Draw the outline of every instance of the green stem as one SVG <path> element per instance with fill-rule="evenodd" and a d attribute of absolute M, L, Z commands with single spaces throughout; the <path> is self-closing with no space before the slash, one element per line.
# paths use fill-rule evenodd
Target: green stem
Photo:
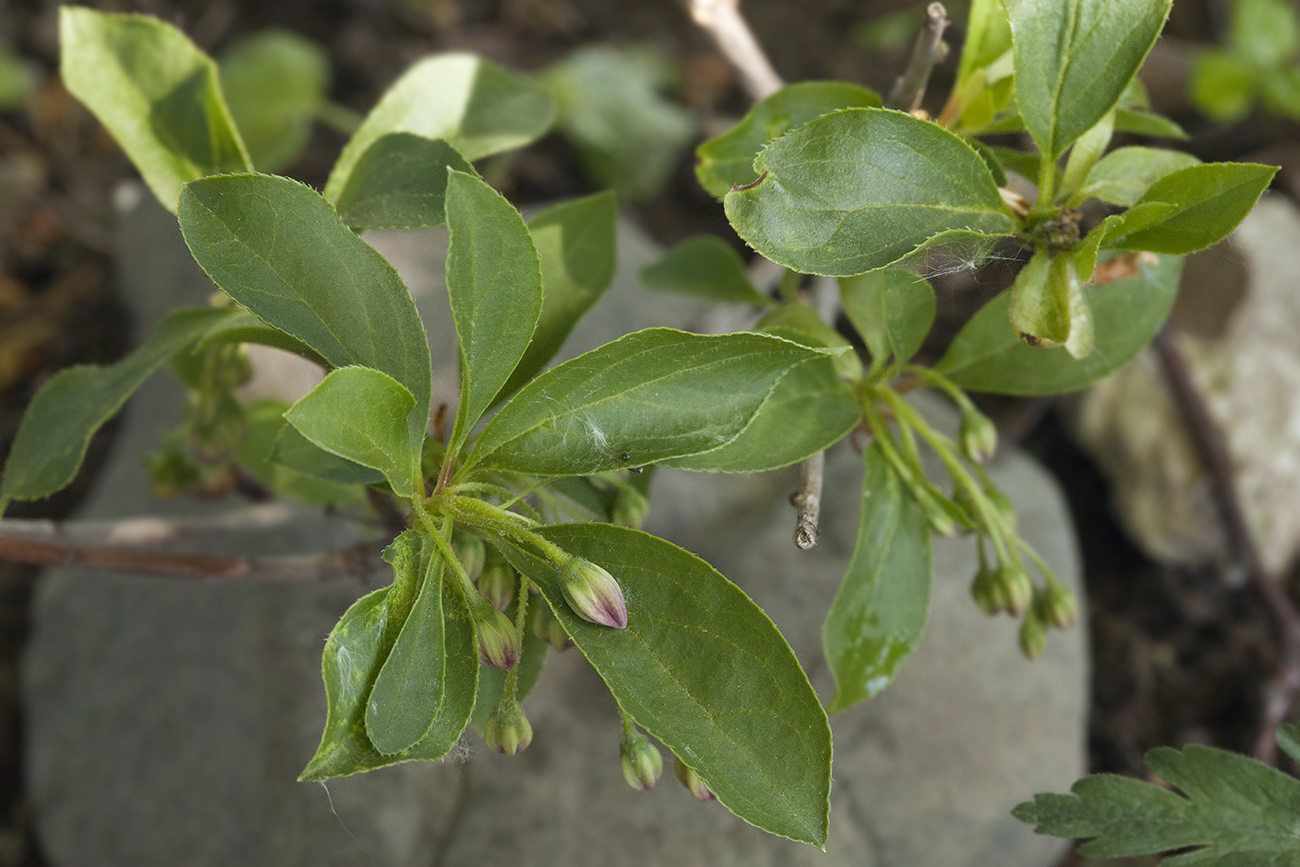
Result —
<path fill-rule="evenodd" d="M 438 503 L 457 520 L 486 536 L 503 536 L 537 549 L 556 566 L 562 566 L 570 560 L 572 555 L 538 534 L 519 525 L 520 516 L 474 498 L 454 495 L 439 497 Z"/>
<path fill-rule="evenodd" d="M 528 598 L 530 590 L 530 581 L 520 573 L 520 582 L 515 625 L 519 638 L 519 654 L 514 665 L 507 673 L 503 691 L 503 702 L 507 694 L 512 705 L 518 702 L 517 691 L 518 673 L 522 667 L 522 661 L 525 650 L 524 638 L 526 625 L 526 614 Z"/>
<path fill-rule="evenodd" d="M 445 521 L 441 531 L 430 535 L 435 544 L 455 575 L 469 605 L 475 605 L 475 600 L 483 601 L 478 591 L 454 552 L 444 534 L 449 535 L 453 522 L 449 516 Z"/>

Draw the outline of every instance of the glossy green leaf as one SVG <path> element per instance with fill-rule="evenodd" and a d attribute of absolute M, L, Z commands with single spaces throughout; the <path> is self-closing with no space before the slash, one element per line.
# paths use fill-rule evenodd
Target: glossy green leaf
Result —
<path fill-rule="evenodd" d="M 1063 348 L 1033 348 L 1021 341 L 1009 323 L 1010 291 L 1004 292 L 983 307 L 964 327 L 935 368 L 961 387 L 972 390 L 1026 396 L 1063 393 L 1079 390 L 1127 364 L 1153 338 L 1169 314 L 1176 292 L 1182 264 L 1182 257 L 1162 257 L 1156 265 L 1137 265 L 1137 275 L 1104 285 L 1085 287 L 1095 324 L 1096 348 L 1084 359 L 1076 360 Z"/>
<path fill-rule="evenodd" d="M 408 133 L 391 133 L 376 138 L 362 153 L 332 202 L 343 221 L 352 228 L 409 228 L 439 226 L 446 221 L 444 204 L 449 168 L 473 175 L 474 168 L 445 141 L 430 139 Z"/>
<path fill-rule="evenodd" d="M 270 29 L 257 32 L 237 40 L 219 58 L 221 84 L 232 116 L 254 165 L 260 170 L 272 171 L 295 162 L 306 146 L 316 114 L 324 103 L 329 83 L 329 56 L 321 46 L 290 31 Z"/>
<path fill-rule="evenodd" d="M 215 327 L 239 314 L 235 309 L 176 310 L 166 316 L 136 351 L 115 364 L 102 367 L 87 365 L 66 368 L 43 384 L 26 410 L 5 463 L 4 476 L 0 484 L 0 514 L 11 499 L 30 500 L 48 496 L 69 484 L 78 470 L 94 433 L 120 409 L 128 397 L 155 371 L 178 352 L 194 344 Z"/>
<path fill-rule="evenodd" d="M 770 306 L 776 302 L 757 291 L 750 281 L 743 260 L 733 247 L 715 235 L 700 235 L 677 244 L 658 261 L 642 269 L 639 276 L 643 284 L 651 290 L 688 295 L 719 303 L 746 304 L 758 306 Z"/>
<path fill-rule="evenodd" d="M 413 301 L 401 279 L 383 257 L 347 228 L 324 200 L 310 188 L 289 179 L 262 175 L 236 175 L 208 178 L 190 183 L 182 192 L 179 211 L 181 230 L 196 260 L 221 289 L 266 322 L 305 342 L 335 366 L 361 365 L 383 371 L 406 387 L 416 401 L 407 423 L 412 447 L 420 448 L 427 428 L 431 388 L 431 374 L 427 338 Z"/>
<path fill-rule="evenodd" d="M 832 359 L 820 358 L 798 365 L 782 378 L 748 426 L 729 444 L 709 452 L 665 461 L 664 466 L 684 470 L 735 473 L 763 472 L 797 463 L 843 439 L 861 420 L 861 412 L 851 387 L 836 371 Z"/>
<path fill-rule="evenodd" d="M 542 279 L 537 251 L 521 216 L 500 194 L 476 177 L 449 169 L 446 206 L 450 240 L 446 264 L 446 279 L 451 309 L 459 340 L 460 397 L 449 448 L 455 452 L 507 382 L 528 347 L 540 316 L 543 302 Z"/>
<path fill-rule="evenodd" d="M 1107 203 L 1128 207 L 1134 205 L 1156 181 L 1176 171 L 1199 164 L 1200 160 L 1189 154 L 1170 150 L 1134 146 L 1120 148 L 1106 155 L 1090 171 L 1078 197 L 1080 201 L 1095 197 Z"/>
<path fill-rule="evenodd" d="M 86 8 L 64 6 L 59 9 L 60 71 L 65 87 L 101 121 L 127 153 L 162 206 L 175 213 L 180 189 L 185 183 L 210 174 L 252 170 L 249 160 L 222 96 L 216 64 L 176 28 L 147 16 L 102 13 Z"/>
<path fill-rule="evenodd" d="M 552 542 L 607 569 L 619 583 L 627 603 L 628 627 L 619 630 L 589 623 L 573 614 L 564 600 L 556 571 L 549 562 L 522 550 L 501 546 L 511 562 L 537 585 L 578 646 L 599 673 L 624 711 L 695 770 L 722 804 L 744 820 L 769 832 L 822 847 L 827 835 L 831 742 L 825 714 L 791 649 L 768 617 L 745 594 L 703 561 L 665 541 L 638 531 L 601 524 L 571 524 L 548 527 L 542 532 Z"/>
<path fill-rule="evenodd" d="M 1178 209 L 1153 226 L 1136 232 L 1126 225 L 1118 237 L 1113 232 L 1104 243 L 1110 247 L 1180 255 L 1198 251 L 1223 240 L 1251 210 L 1277 171 L 1278 167 L 1247 163 L 1213 163 L 1191 166 L 1169 174 L 1152 184 L 1135 206 L 1150 202 L 1163 202 L 1176 205 Z"/>
<path fill-rule="evenodd" d="M 374 748 L 384 755 L 396 754 L 413 747 L 428 735 L 439 712 L 444 692 L 445 647 L 442 592 L 444 561 L 434 544 L 425 542 L 419 567 L 421 578 L 416 597 L 384 662 L 377 675 L 368 700 L 364 717 L 366 734 Z"/>
<path fill-rule="evenodd" d="M 894 264 L 943 236 L 945 241 L 1003 235 L 1012 231 L 1012 219 L 982 158 L 970 145 L 945 129 L 902 112 L 868 108 L 842 110 L 818 118 L 772 142 L 754 161 L 762 179 L 748 188 L 727 193 L 725 205 L 728 218 L 741 237 L 766 257 L 799 272 L 848 277 Z"/>
<path fill-rule="evenodd" d="M 802 82 L 788 85 L 754 105 L 740 122 L 730 130 L 703 143 L 697 150 L 696 174 L 700 183 L 715 197 L 721 199 L 734 187 L 752 183 L 758 175 L 753 166 L 756 155 L 771 141 L 812 120 L 835 110 L 856 107 L 872 108 L 882 106 L 880 96 L 867 88 L 841 82 Z"/>
<path fill-rule="evenodd" d="M 420 453 L 411 443 L 406 420 L 415 402 L 408 389 L 383 372 L 362 366 L 347 366 L 333 371 L 318 385 L 285 413 L 286 420 L 313 444 L 337 456 L 383 473 L 393 491 L 403 495 L 422 491 Z"/>
<path fill-rule="evenodd" d="M 411 68 L 384 95 L 343 150 L 328 180 L 324 195 L 330 201 L 337 201 L 358 161 L 376 139 L 389 133 L 403 132 L 446 141 L 467 160 L 475 160 L 491 154 L 523 146 L 544 133 L 554 120 L 554 104 L 550 95 L 540 87 L 507 70 L 469 54 L 447 54 L 423 60 Z"/>
<path fill-rule="evenodd" d="M 617 214 L 613 193 L 603 192 L 548 208 L 532 220 L 528 227 L 540 260 L 544 293 L 541 311 L 531 342 L 506 384 L 493 402 L 500 401 L 529 381 L 546 366 L 560 349 L 578 321 L 604 296 L 614 277 L 617 253 Z"/>
<path fill-rule="evenodd" d="M 823 644 L 837 690 L 827 710 L 833 714 L 876 695 L 888 685 L 922 637 L 928 615 L 931 575 L 930 527 L 925 512 L 892 471 L 878 444 L 872 444 L 863 455 L 865 468 L 858 535 L 852 557 L 823 627 Z"/>
<path fill-rule="evenodd" d="M 840 299 L 845 313 L 863 340 L 871 356 L 871 369 L 874 376 L 887 366 L 907 364 L 920 348 L 934 321 L 936 306 L 934 290 L 925 278 L 903 269 L 885 269 L 840 280 Z"/>
<path fill-rule="evenodd" d="M 1188 134 L 1176 123 L 1168 118 L 1145 111 L 1121 108 L 1117 109 L 1115 131 L 1140 135 L 1156 138 L 1167 138 L 1185 141 L 1189 139 Z"/>
<path fill-rule="evenodd" d="M 243 469 L 264 486 L 279 496 L 306 503 L 317 504 L 343 503 L 359 500 L 363 494 L 362 488 L 355 484 L 339 484 L 305 474 L 272 460 L 278 436 L 287 423 L 282 416 L 290 404 L 277 401 L 258 401 L 247 406 L 248 430 L 239 448 L 238 457 Z"/>
<path fill-rule="evenodd" d="M 1037 833 L 1060 837 L 1090 839 L 1077 851 L 1087 858 L 1107 858 L 1153 854 L 1174 850 L 1187 850 L 1163 860 L 1164 867 L 1284 867 L 1300 860 L 1300 781 L 1252 758 L 1212 747 L 1191 744 L 1180 751 L 1166 746 L 1148 751 L 1144 760 L 1152 773 L 1173 788 L 1165 788 L 1146 781 L 1109 774 L 1092 775 L 1074 783 L 1071 795 L 1041 794 L 1015 808 L 1013 816 L 1034 826 Z"/>
<path fill-rule="evenodd" d="M 816 357 L 819 352 L 776 337 L 752 333 L 701 335 L 660 328 L 635 332 L 561 364 L 534 379 L 501 408 L 482 433 L 468 464 L 543 475 L 579 475 L 642 465 L 713 450 L 733 441 L 754 417 L 781 377 L 796 365 Z"/>
<path fill-rule="evenodd" d="M 1017 102 L 1026 126 L 1042 154 L 1053 160 L 1115 107 L 1159 35 L 1171 5 L 1171 0 L 1057 0 L 1048 4 L 1035 0 L 1004 0 L 1011 21 Z"/>
<path fill-rule="evenodd" d="M 693 114 L 662 94 L 679 83 L 676 71 L 666 58 L 647 47 L 625 48 L 590 46 L 573 51 L 545 75 L 556 99 L 559 128 L 576 148 L 588 178 L 598 187 L 612 188 L 625 203 L 637 202 L 658 194 L 696 130 Z"/>
<path fill-rule="evenodd" d="M 377 590 L 356 601 L 340 619 L 327 640 L 321 663 L 327 701 L 327 720 L 317 752 L 299 777 L 299 781 L 321 781 L 410 761 L 435 761 L 446 755 L 459 739 L 472 713 L 477 686 L 478 663 L 475 632 L 463 595 L 448 581 L 442 582 L 445 635 L 445 688 L 435 721 L 423 739 L 411 748 L 392 755 L 378 753 L 366 735 L 365 721 L 366 701 L 392 644 L 384 640 L 385 607 L 391 588 Z"/>
<path fill-rule="evenodd" d="M 385 480 L 382 472 L 347 460 L 322 449 L 307 439 L 290 424 L 286 420 L 277 433 L 271 455 L 272 462 L 296 473 L 340 485 L 368 485 L 381 483 Z"/>

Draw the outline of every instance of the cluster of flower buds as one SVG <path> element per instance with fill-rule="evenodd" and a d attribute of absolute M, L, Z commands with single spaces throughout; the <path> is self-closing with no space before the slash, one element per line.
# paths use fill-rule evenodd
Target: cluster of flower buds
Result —
<path fill-rule="evenodd" d="M 696 798 L 702 801 L 709 801 L 716 800 L 715 796 L 702 779 L 693 769 L 677 758 L 675 762 L 674 771 L 677 778 Z"/>
<path fill-rule="evenodd" d="M 997 567 L 981 566 L 971 585 L 971 594 L 977 605 L 985 614 L 992 615 L 1002 612 L 1018 617 L 1027 610 L 1033 600 L 1035 591 L 1033 581 L 1023 567 L 1017 564 L 1004 564 Z"/>
<path fill-rule="evenodd" d="M 514 667 L 520 654 L 521 637 L 509 617 L 481 600 L 473 600 L 471 606 L 478 633 L 479 660 L 484 664 L 501 669 L 508 670 Z"/>
<path fill-rule="evenodd" d="M 518 586 L 519 580 L 516 572 L 494 548 L 487 552 L 482 571 L 478 578 L 476 585 L 480 595 L 497 610 L 505 612 L 514 599 Z"/>
<path fill-rule="evenodd" d="M 569 605 L 578 616 L 595 624 L 624 629 L 627 624 L 627 611 L 621 588 L 609 572 L 597 565 L 577 556 L 572 556 L 561 568 L 560 580 L 562 592 Z"/>
<path fill-rule="evenodd" d="M 557 651 L 563 651 L 572 645 L 572 640 L 563 625 L 551 610 L 547 603 L 539 599 L 533 602 L 529 612 L 532 628 L 535 634 Z"/>
<path fill-rule="evenodd" d="M 530 745 L 533 735 L 532 728 L 520 705 L 514 701 L 504 702 L 490 715 L 483 732 L 484 741 L 491 748 L 506 755 L 513 756 L 522 752 Z"/>
<path fill-rule="evenodd" d="M 653 788 L 662 774 L 663 768 L 663 760 L 659 751 L 646 736 L 629 725 L 620 744 L 620 755 L 622 771 L 629 786 L 638 791 L 645 792 Z"/>

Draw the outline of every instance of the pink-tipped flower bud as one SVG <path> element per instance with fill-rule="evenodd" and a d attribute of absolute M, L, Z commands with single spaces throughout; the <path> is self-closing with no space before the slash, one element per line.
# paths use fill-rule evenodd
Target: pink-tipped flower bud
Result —
<path fill-rule="evenodd" d="M 651 790 L 655 785 L 663 772 L 663 761 L 659 750 L 651 743 L 647 737 L 634 729 L 628 729 L 620 745 L 620 755 L 622 771 L 629 786 L 638 791 L 645 792 Z"/>
<path fill-rule="evenodd" d="M 1026 614 L 1022 622 L 1018 637 L 1019 644 L 1022 654 L 1028 659 L 1032 660 L 1038 658 L 1046 650 L 1046 635 L 1042 623 L 1031 608 Z"/>
<path fill-rule="evenodd" d="M 613 577 L 603 568 L 582 558 L 573 556 L 562 570 L 561 587 L 565 599 L 576 614 L 586 620 L 595 624 L 624 629 L 627 623 L 626 605 L 620 587 Z"/>
<path fill-rule="evenodd" d="M 483 737 L 486 744 L 491 748 L 506 755 L 513 756 L 522 752 L 530 745 L 533 734 L 531 725 L 519 705 L 513 702 L 508 706 L 500 706 L 490 716 L 484 727 Z"/>
<path fill-rule="evenodd" d="M 572 641 L 563 625 L 544 601 L 536 600 L 530 610 L 530 618 L 534 633 L 557 651 L 563 651 L 572 645 Z"/>
<path fill-rule="evenodd" d="M 515 596 L 518 585 L 518 578 L 514 569 L 498 555 L 493 552 L 488 557 L 476 584 L 479 594 L 498 611 L 506 611 Z"/>
<path fill-rule="evenodd" d="M 959 441 L 963 453 L 974 462 L 984 462 L 990 459 L 996 451 L 998 437 L 996 428 L 990 419 L 971 404 L 963 408 L 959 432 Z"/>
<path fill-rule="evenodd" d="M 717 798 L 695 771 L 678 758 L 675 761 L 674 771 L 677 778 L 687 790 L 698 799 L 702 801 L 711 801 Z"/>
<path fill-rule="evenodd" d="M 518 659 L 520 651 L 520 637 L 511 620 L 503 613 L 481 601 L 475 608 L 474 617 L 477 625 L 479 657 L 482 663 L 496 668 L 508 670 L 514 667 Z"/>
<path fill-rule="evenodd" d="M 1060 629 L 1069 629 L 1076 623 L 1078 616 L 1078 607 L 1076 598 L 1069 589 L 1055 581 L 1050 581 L 1048 586 L 1037 593 L 1034 599 L 1034 611 L 1043 624 Z"/>

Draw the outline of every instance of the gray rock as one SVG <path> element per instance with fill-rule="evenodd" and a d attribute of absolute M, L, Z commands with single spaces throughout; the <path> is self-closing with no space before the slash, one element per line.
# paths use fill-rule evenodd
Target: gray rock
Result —
<path fill-rule="evenodd" d="M 455 758 L 433 765 L 404 765 L 319 786 L 293 782 L 317 744 L 324 711 L 318 653 L 328 629 L 361 588 L 351 581 L 311 587 L 231 586 L 53 571 L 42 582 L 25 674 L 31 792 L 46 850 L 56 865 L 393 864 L 397 865 L 618 864 L 728 865 L 1044 865 L 1060 847 L 1008 817 L 1010 807 L 1036 792 L 1068 788 L 1082 766 L 1086 687 L 1083 633 L 1054 634 L 1045 658 L 1030 664 L 1018 656 L 1013 622 L 983 618 L 967 598 L 974 557 L 969 541 L 937 543 L 933 605 L 927 638 L 894 685 L 878 699 L 835 717 L 836 758 L 828 855 L 754 830 L 715 804 L 699 804 L 669 777 L 650 795 L 629 790 L 618 767 L 618 710 L 599 679 L 576 652 L 553 656 L 526 706 L 536 734 L 531 748 L 517 759 L 501 758 L 468 734 Z M 820 647 L 821 622 L 853 547 L 861 466 L 845 445 L 829 455 L 821 544 L 809 553 L 792 546 L 794 471 L 746 477 L 661 473 L 650 527 L 700 555 L 744 587 L 783 629 L 823 697 L 831 690 Z M 139 460 L 175 415 L 175 391 L 160 379 L 131 404 L 122 446 L 85 516 L 109 517 L 160 510 L 173 514 L 210 506 L 149 502 Z M 571 355 L 631 328 L 703 319 L 702 306 L 637 290 L 634 272 L 657 254 L 643 235 L 623 227 L 618 283 L 565 349 Z M 187 261 L 170 217 L 147 209 L 130 217 L 124 286 L 165 288 L 158 301 L 168 306 L 202 299 L 208 286 Z M 1024 534 L 1071 585 L 1079 574 L 1065 510 L 1048 477 L 1014 453 L 992 470 L 1021 509 Z M 439 235 L 432 232 L 376 235 L 371 241 L 395 261 L 411 285 L 443 362 L 450 361 Z M 215 551 L 290 552 L 346 543 L 356 528 L 306 512 L 291 532 L 222 538 Z M 454 398 L 454 369 L 435 381 L 435 401 Z"/>

